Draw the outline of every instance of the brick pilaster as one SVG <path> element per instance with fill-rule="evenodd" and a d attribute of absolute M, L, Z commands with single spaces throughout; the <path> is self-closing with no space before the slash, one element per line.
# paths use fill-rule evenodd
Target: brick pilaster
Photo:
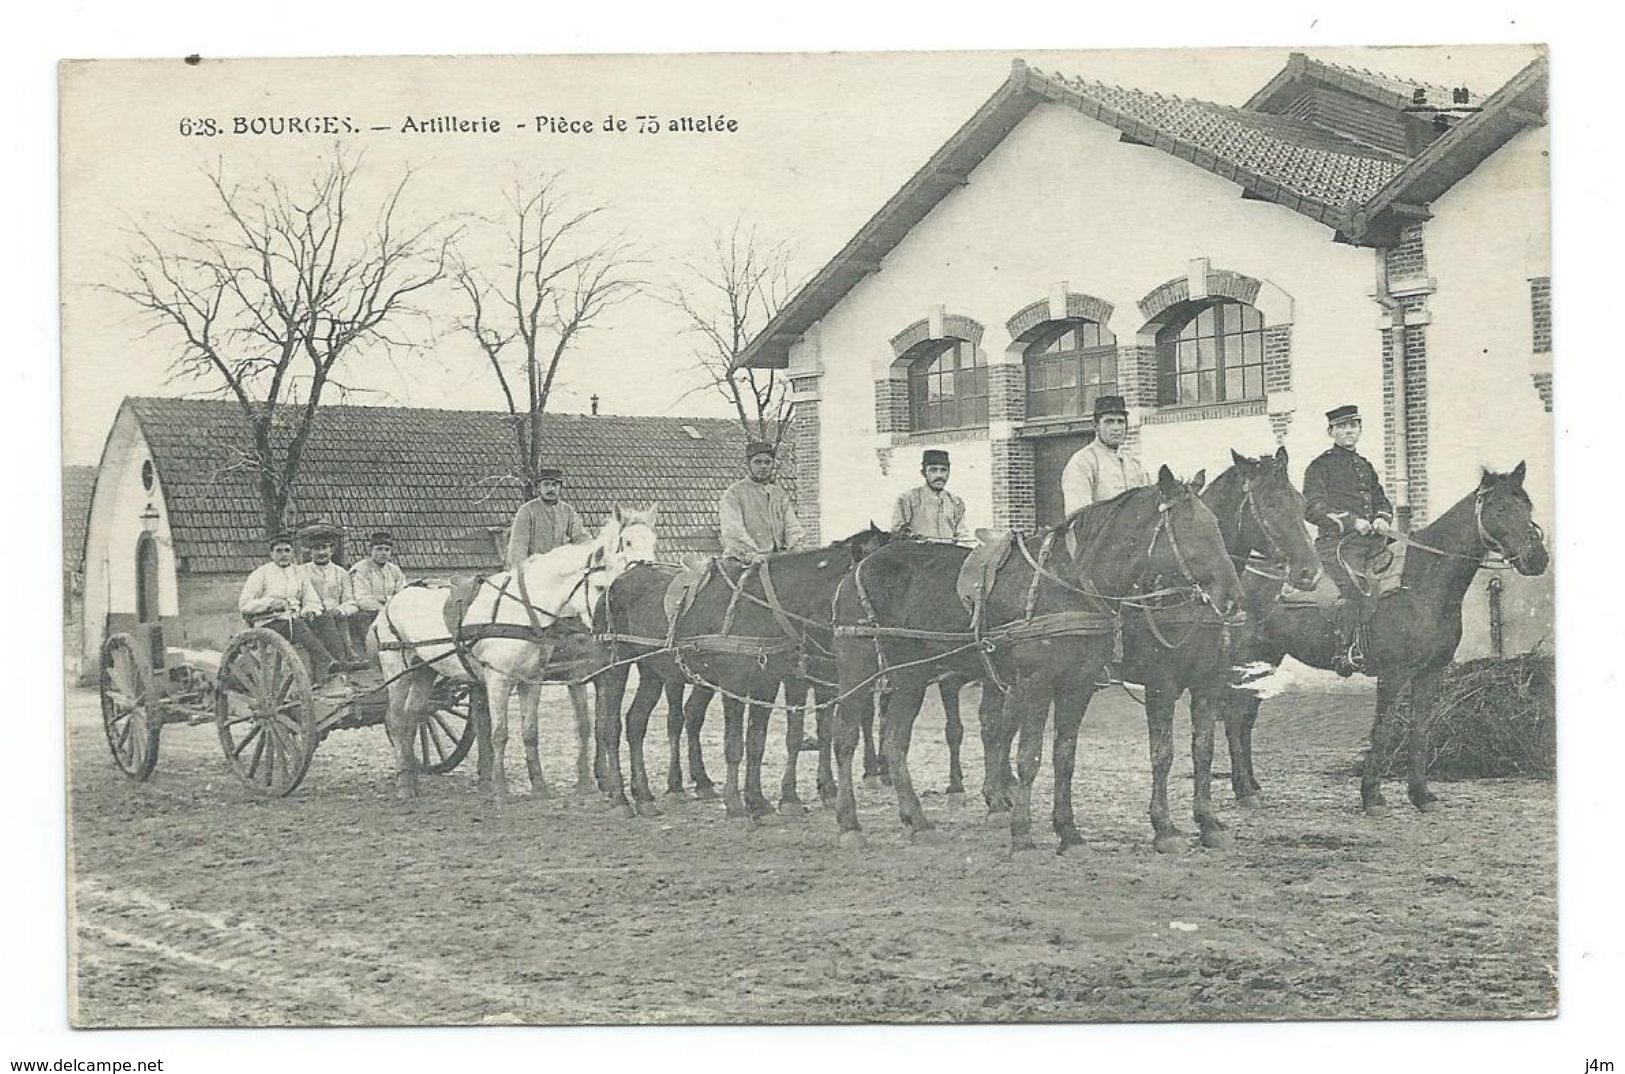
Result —
<path fill-rule="evenodd" d="M 877 433 L 885 434 L 908 431 L 909 426 L 909 412 L 908 385 L 906 380 L 889 378 L 874 381 L 875 415 L 875 428 Z"/>
<path fill-rule="evenodd" d="M 993 510 L 993 526 L 996 530 L 1013 529 L 1024 532 L 1036 530 L 1036 510 L 1034 460 L 1031 441 L 1017 439 L 999 439 L 991 442 L 991 455 Z"/>
<path fill-rule="evenodd" d="M 821 426 L 820 403 L 816 398 L 798 400 L 795 405 L 791 435 L 793 440 L 796 470 L 796 513 L 812 544 L 821 544 Z"/>

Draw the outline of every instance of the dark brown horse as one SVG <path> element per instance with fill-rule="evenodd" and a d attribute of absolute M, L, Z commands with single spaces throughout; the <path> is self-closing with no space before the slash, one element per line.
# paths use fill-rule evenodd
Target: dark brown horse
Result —
<path fill-rule="evenodd" d="M 1216 718 L 1223 716 L 1234 675 L 1232 641 L 1238 625 L 1225 623 L 1205 605 L 1188 603 L 1183 607 L 1131 609 L 1125 613 L 1123 679 L 1143 684 L 1153 778 L 1150 810 L 1156 850 L 1169 853 L 1184 846 L 1184 838 L 1170 820 L 1167 799 L 1168 778 L 1174 754 L 1173 715 L 1177 699 L 1188 689 L 1192 697 L 1193 815 L 1204 847 L 1228 846 L 1229 836 L 1211 803 L 1211 772 Z M 1213 513 L 1233 562 L 1243 570 L 1254 555 L 1301 588 L 1312 588 L 1322 568 L 1304 525 L 1304 498 L 1290 480 L 1285 447 L 1274 455 L 1251 459 L 1232 452 L 1233 464 L 1202 493 L 1203 500 Z M 1086 710 L 1093 682 L 1082 696 L 1064 699 Z"/>
<path fill-rule="evenodd" d="M 795 775 L 809 684 L 817 704 L 820 750 L 820 794 L 832 798 L 835 784 L 830 766 L 829 710 L 833 707 L 835 666 L 832 648 L 831 602 L 841 578 L 856 563 L 891 539 L 888 532 L 871 527 L 824 548 L 770 555 L 747 568 L 728 560 L 720 560 L 679 616 L 673 636 L 676 660 L 690 680 L 723 694 L 727 774 L 723 798 L 729 815 L 759 818 L 774 812 L 761 790 L 761 768 L 771 711 L 782 684 L 787 698 L 787 761 L 780 799 L 785 812 L 800 812 Z M 743 760 L 747 769 L 742 789 L 739 770 Z M 745 730 L 746 708 L 749 712 L 748 742 Z"/>
<path fill-rule="evenodd" d="M 983 685 L 984 794 L 992 811 L 1009 803 L 1012 849 L 1032 849 L 1030 793 L 1041 759 L 1041 740 L 1053 699 L 1080 694 L 1114 655 L 1114 623 L 1122 600 L 1143 592 L 1159 577 L 1175 577 L 1199 591 L 1223 615 L 1232 614 L 1243 594 L 1210 510 L 1163 466 L 1156 484 L 1073 514 L 1063 525 L 1036 537 L 1014 536 L 1010 555 L 996 570 L 974 623 L 954 584 L 968 553 L 952 546 L 895 544 L 866 559 L 843 584 L 835 606 L 842 699 L 836 733 L 839 791 L 837 811 L 842 838 L 860 838 L 852 764 L 868 694 L 860 687 L 882 672 L 887 696 L 883 733 L 903 823 L 913 838 L 928 838 L 933 828 L 915 794 L 906 759 L 913 725 L 928 681 L 948 671 L 1009 686 L 1002 703 Z M 1081 844 L 1071 802 L 1071 784 L 1081 707 L 1068 703 L 1056 708 L 1054 826 L 1064 848 Z M 1011 745 L 1020 733 L 1017 782 L 1006 787 Z"/>
<path fill-rule="evenodd" d="M 1386 722 L 1407 684 L 1411 692 L 1412 715 L 1408 739 L 1408 796 L 1418 811 L 1432 811 L 1438 800 L 1428 787 L 1429 722 L 1437 697 L 1441 672 L 1453 658 L 1462 634 L 1461 607 L 1466 592 L 1488 555 L 1499 554 L 1523 576 L 1543 574 L 1549 561 L 1542 531 L 1532 518 L 1532 505 L 1524 488 L 1525 466 L 1522 462 L 1506 475 L 1484 471 L 1479 486 L 1431 524 L 1409 536 L 1400 589 L 1380 598 L 1368 631 L 1366 668 L 1377 680 L 1377 705 L 1361 785 L 1362 805 L 1369 816 L 1388 812 L 1380 781 Z M 1329 669 L 1341 639 L 1338 624 L 1314 605 L 1275 604 L 1279 581 L 1258 577 L 1249 579 L 1253 626 L 1248 657 L 1278 664 L 1286 654 L 1317 668 Z M 1244 802 L 1258 794 L 1251 756 L 1251 732 L 1259 706 L 1258 696 L 1233 690 L 1226 716 L 1235 789 Z"/>

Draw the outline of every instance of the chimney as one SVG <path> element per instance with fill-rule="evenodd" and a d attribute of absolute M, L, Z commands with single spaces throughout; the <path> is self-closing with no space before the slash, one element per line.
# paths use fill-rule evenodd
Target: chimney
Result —
<path fill-rule="evenodd" d="M 600 398 L 598 394 L 594 393 L 590 398 L 591 415 L 597 416 L 599 412 L 599 404 Z"/>

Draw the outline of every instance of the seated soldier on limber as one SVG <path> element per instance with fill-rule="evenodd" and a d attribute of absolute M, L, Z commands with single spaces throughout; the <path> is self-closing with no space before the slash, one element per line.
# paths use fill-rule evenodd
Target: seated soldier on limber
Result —
<path fill-rule="evenodd" d="M 925 483 L 899 495 L 894 506 L 892 526 L 894 532 L 932 541 L 966 543 L 969 539 L 964 523 L 966 512 L 965 501 L 945 489 L 950 473 L 950 459 L 947 450 L 928 449 L 923 452 L 921 471 Z"/>
<path fill-rule="evenodd" d="M 250 626 L 272 629 L 293 643 L 305 657 L 309 674 L 314 681 L 348 667 L 334 655 L 335 649 L 311 627 L 309 620 L 320 615 L 320 601 L 304 568 L 294 563 L 294 539 L 288 535 L 277 535 L 270 543 L 270 561 L 255 569 L 246 580 L 239 597 L 239 611 Z"/>
<path fill-rule="evenodd" d="M 368 541 L 369 554 L 349 568 L 354 599 L 357 610 L 349 619 L 352 644 L 357 652 L 364 652 L 366 633 L 387 601 L 401 591 L 406 585 L 404 574 L 400 567 L 392 561 L 393 539 L 389 532 L 380 530 L 371 534 Z"/>
<path fill-rule="evenodd" d="M 350 574 L 346 569 L 333 562 L 334 539 L 330 530 L 314 530 L 307 535 L 306 540 L 311 559 L 304 567 L 317 598 L 316 614 L 310 624 L 332 651 L 339 655 L 350 666 L 345 670 L 357 670 L 368 665 L 352 651 L 348 620 L 358 609 L 354 599 Z"/>
<path fill-rule="evenodd" d="M 1393 510 L 1372 464 L 1354 450 L 1363 429 L 1357 406 L 1344 405 L 1327 412 L 1328 432 L 1335 444 L 1307 466 L 1303 487 L 1307 520 L 1318 528 L 1316 547 L 1325 570 L 1346 599 L 1341 647 L 1332 668 L 1345 677 L 1364 668 L 1363 626 L 1375 609 L 1375 583 L 1369 575 L 1370 561 L 1384 550 L 1393 522 Z"/>

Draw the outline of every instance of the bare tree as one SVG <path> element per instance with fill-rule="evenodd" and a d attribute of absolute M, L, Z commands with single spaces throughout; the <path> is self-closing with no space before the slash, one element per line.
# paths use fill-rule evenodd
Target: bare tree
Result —
<path fill-rule="evenodd" d="M 360 161 L 336 149 L 308 184 L 292 187 L 270 174 L 247 186 L 228 180 L 223 162 L 207 173 L 214 218 L 198 226 L 176 226 L 157 232 L 136 225 L 137 249 L 125 259 L 126 280 L 109 288 L 151 315 L 150 333 L 176 339 L 171 378 L 213 382 L 212 390 L 237 402 L 251 434 L 232 464 L 254 472 L 267 538 L 285 526 L 291 492 L 326 389 L 346 390 L 337 379 L 345 359 L 375 349 L 387 351 L 415 345 L 396 331 L 418 312 L 412 298 L 446 274 L 449 236 L 436 238 L 436 225 L 401 230 L 396 218 L 411 174 L 405 173 L 384 196 L 370 225 L 352 196 Z"/>
<path fill-rule="evenodd" d="M 628 242 L 620 236 L 599 234 L 604 205 L 577 206 L 560 188 L 558 175 L 545 175 L 530 185 L 518 182 L 507 192 L 507 212 L 502 219 L 486 221 L 501 238 L 500 252 L 490 260 L 489 270 L 477 267 L 468 249 L 461 250 L 452 276 L 467 301 L 468 312 L 458 323 L 474 337 L 500 385 L 515 437 L 515 468 L 502 479 L 518 480 L 529 497 L 537 494 L 537 473 L 544 459 L 540 422 L 563 359 L 605 311 L 635 295 L 642 285 L 631 274 L 636 261 Z"/>
<path fill-rule="evenodd" d="M 703 381 L 694 391 L 715 391 L 730 403 L 746 436 L 781 446 L 792 414 L 787 380 L 778 370 L 739 367 L 737 363 L 746 346 L 778 312 L 792 291 L 790 266 L 792 258 L 788 244 L 765 240 L 754 227 L 747 229 L 737 220 L 728 232 L 714 232 L 709 253 L 703 262 L 686 262 L 681 279 L 671 287 L 665 301 L 681 313 L 694 343 L 695 368 Z"/>

